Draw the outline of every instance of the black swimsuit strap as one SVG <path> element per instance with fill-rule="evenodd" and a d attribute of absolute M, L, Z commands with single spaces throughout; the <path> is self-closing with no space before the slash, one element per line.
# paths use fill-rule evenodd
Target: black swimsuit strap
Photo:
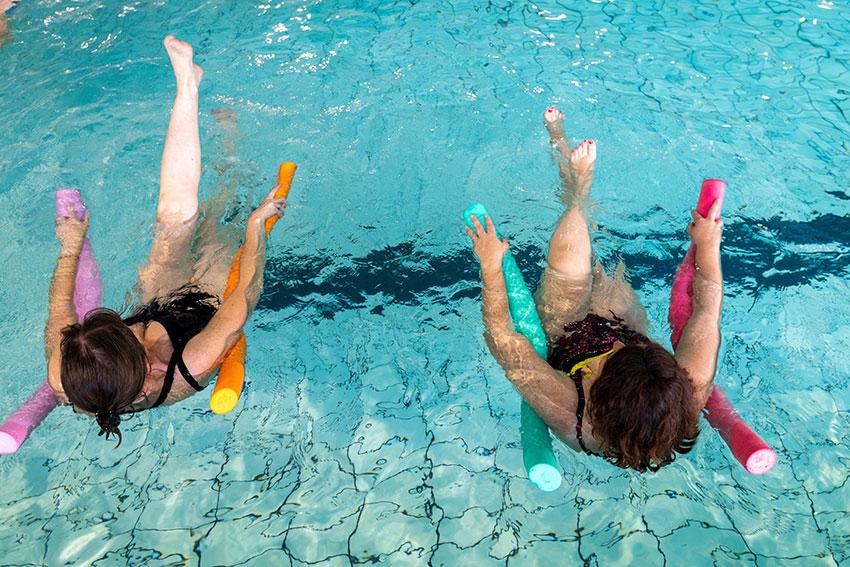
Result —
<path fill-rule="evenodd" d="M 163 404 L 171 390 L 174 379 L 174 373 L 178 360 L 182 361 L 182 346 L 180 347 L 176 347 L 170 359 L 164 378 L 162 387 L 159 395 L 155 403 L 150 408 L 156 408 Z"/>
<path fill-rule="evenodd" d="M 583 414 L 586 404 L 586 400 L 582 380 L 583 377 L 580 369 L 569 375 L 576 387 L 578 395 L 578 403 L 576 411 L 576 438 L 582 450 L 589 455 L 596 455 L 587 448 L 583 440 L 582 424 L 583 420 Z"/>
<path fill-rule="evenodd" d="M 182 356 L 183 348 L 181 345 L 180 351 L 180 355 L 177 360 L 177 367 L 180 371 L 183 378 L 191 387 L 197 391 L 201 391 L 205 388 L 200 385 L 192 375 L 185 364 Z"/>
<path fill-rule="evenodd" d="M 189 371 L 182 357 L 185 346 L 185 344 L 178 344 L 175 348 L 169 362 L 163 381 L 163 385 L 156 402 L 150 407 L 154 408 L 163 404 L 171 390 L 173 385 L 175 369 L 179 369 L 183 378 L 191 387 L 197 391 L 201 391 L 205 388 L 199 384 Z"/>
<path fill-rule="evenodd" d="M 197 391 L 201 391 L 205 388 L 200 385 L 188 369 L 183 359 L 183 352 L 186 346 L 186 342 L 181 341 L 178 334 L 169 321 L 157 321 L 164 327 L 174 349 L 165 374 L 161 391 L 156 401 L 150 408 L 158 407 L 164 403 L 173 386 L 175 369 L 179 369 L 181 375 L 186 382 L 192 388 Z M 125 324 L 129 326 L 139 323 L 147 324 L 152 319 L 148 320 L 139 316 L 134 316 L 124 320 Z"/>

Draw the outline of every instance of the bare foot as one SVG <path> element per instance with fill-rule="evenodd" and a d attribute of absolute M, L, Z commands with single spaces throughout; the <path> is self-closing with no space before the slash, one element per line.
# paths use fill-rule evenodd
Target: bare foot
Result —
<path fill-rule="evenodd" d="M 548 108 L 544 114 L 544 123 L 550 136 L 550 140 L 553 145 L 559 152 L 563 160 L 569 160 L 571 149 L 568 141 L 565 136 L 564 121 L 564 116 L 562 112 L 553 106 Z"/>
<path fill-rule="evenodd" d="M 565 185 L 571 183 L 571 177 L 570 168 L 568 163 L 570 158 L 571 150 L 569 143 L 565 138 L 564 119 L 564 114 L 552 105 L 544 112 L 544 123 L 549 134 L 551 143 L 558 151 L 560 155 L 558 162 L 560 178 Z"/>
<path fill-rule="evenodd" d="M 544 114 L 544 123 L 549 133 L 551 142 L 554 144 L 564 140 L 565 136 L 563 123 L 564 115 L 555 107 L 548 107 Z"/>
<path fill-rule="evenodd" d="M 572 197 L 581 200 L 587 197 L 592 183 L 596 156 L 596 143 L 592 140 L 585 140 L 572 150 L 570 157 L 570 171 L 571 183 L 565 184 L 568 191 L 573 193 Z"/>
<path fill-rule="evenodd" d="M 183 87 L 189 87 L 197 90 L 203 76 L 203 71 L 200 66 L 193 64 L 193 49 L 191 45 L 176 38 L 173 35 L 165 36 L 163 43 L 168 53 L 178 84 L 178 88 Z"/>

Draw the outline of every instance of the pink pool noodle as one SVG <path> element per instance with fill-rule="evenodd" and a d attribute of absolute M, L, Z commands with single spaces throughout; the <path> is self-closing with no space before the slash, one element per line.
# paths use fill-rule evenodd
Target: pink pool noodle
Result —
<path fill-rule="evenodd" d="M 82 321 L 88 312 L 100 306 L 102 294 L 102 284 L 98 268 L 89 239 L 87 237 L 80 254 L 77 273 L 75 281 L 74 300 L 78 320 Z M 71 204 L 78 219 L 82 220 L 86 209 L 78 189 L 64 188 L 56 191 L 56 214 L 65 216 L 68 204 Z"/>
<path fill-rule="evenodd" d="M 0 425 L 0 455 L 16 452 L 29 435 L 57 405 L 56 396 L 46 380 L 29 399 L 25 402 Z M 89 240 L 87 238 L 81 251 L 75 285 L 74 301 L 78 319 L 82 320 L 87 312 L 100 305 L 102 290 L 100 277 Z M 78 219 L 82 219 L 86 209 L 77 189 L 66 188 L 56 191 L 56 203 L 57 215 L 65 215 L 70 202 Z"/>
<path fill-rule="evenodd" d="M 706 404 L 706 419 L 720 434 L 731 450 L 736 459 L 752 474 L 763 474 L 770 470 L 776 462 L 776 453 L 743 421 L 719 386 L 715 385 Z M 692 313 L 693 281 L 696 275 L 695 258 L 696 248 L 692 244 L 677 272 L 672 285 L 668 320 L 672 328 L 671 342 L 675 350 L 679 342 L 683 330 Z M 703 182 L 696 210 L 705 218 L 715 201 L 723 199 L 727 183 L 718 179 L 710 179 Z"/>

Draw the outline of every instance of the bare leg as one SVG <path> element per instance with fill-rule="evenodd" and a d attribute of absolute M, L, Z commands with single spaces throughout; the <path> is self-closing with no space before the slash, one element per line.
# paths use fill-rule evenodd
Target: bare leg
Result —
<path fill-rule="evenodd" d="M 177 91 L 171 114 L 162 157 L 156 232 L 148 263 L 139 270 L 142 301 L 146 302 L 186 283 L 191 275 L 188 254 L 198 210 L 198 190 L 200 178 L 200 146 L 198 126 L 198 88 L 203 75 L 202 69 L 193 63 L 193 51 L 190 45 L 168 35 L 164 41 L 177 81 Z"/>
<path fill-rule="evenodd" d="M 563 185 L 563 199 L 568 209 L 561 218 L 550 240 L 547 265 L 541 280 L 536 297 L 537 308 L 546 334 L 550 341 L 558 337 L 566 323 L 582 319 L 586 316 L 590 302 L 593 278 L 591 267 L 592 250 L 588 226 L 584 210 L 584 204 L 588 196 L 593 174 L 593 165 L 596 155 L 594 143 L 586 141 L 571 150 L 563 134 L 563 116 L 556 108 L 550 108 L 545 114 L 545 123 L 553 144 L 560 153 L 559 169 Z"/>
<path fill-rule="evenodd" d="M 549 108 L 544 118 L 552 143 L 560 153 L 559 168 L 564 190 L 563 199 L 568 208 L 551 237 L 547 268 L 538 295 L 538 308 L 548 336 L 557 336 L 565 323 L 583 318 L 588 311 L 607 318 L 613 314 L 623 319 L 629 327 L 639 332 L 646 333 L 648 321 L 645 311 L 635 293 L 625 279 L 625 265 L 621 262 L 610 279 L 599 262 L 591 268 L 592 250 L 585 209 L 593 179 L 597 145 L 592 140 L 583 142 L 571 150 L 564 137 L 563 116 L 556 108 Z M 587 285 L 592 281 L 592 288 Z"/>
<path fill-rule="evenodd" d="M 197 212 L 201 157 L 198 122 L 198 89 L 203 73 L 202 69 L 192 63 L 193 51 L 190 45 L 168 35 L 163 42 L 171 60 L 177 82 L 177 91 L 167 133 L 161 164 L 160 191 L 157 218 L 159 222 L 184 222 L 193 218 Z"/>
<path fill-rule="evenodd" d="M 223 130 L 221 148 L 224 158 L 213 166 L 219 176 L 219 194 L 201 203 L 201 222 L 198 230 L 197 249 L 199 256 L 193 266 L 192 283 L 211 293 L 221 297 L 223 293 L 237 245 L 242 232 L 240 223 L 232 223 L 224 227 L 221 223 L 227 207 L 235 195 L 239 179 L 235 172 L 238 164 L 235 154 L 238 136 L 236 111 L 224 108 L 216 108 L 211 113 Z"/>
<path fill-rule="evenodd" d="M 563 136 L 563 116 L 557 109 L 549 108 L 544 118 L 550 137 L 564 160 L 568 160 L 566 167 L 560 167 L 564 190 L 563 199 L 568 208 L 560 220 L 550 240 L 548 259 L 549 266 L 562 276 L 588 276 L 591 272 L 591 244 L 584 206 L 591 187 L 596 156 L 596 145 L 592 140 L 583 142 L 569 152 L 569 146 Z"/>
<path fill-rule="evenodd" d="M 571 175 L 569 169 L 569 158 L 572 151 L 568 140 L 566 139 L 564 125 L 564 115 L 556 107 L 549 107 L 544 114 L 544 122 L 550 137 L 550 141 L 555 149 L 557 149 L 559 153 L 558 163 L 561 180 L 565 184 L 571 180 Z"/>

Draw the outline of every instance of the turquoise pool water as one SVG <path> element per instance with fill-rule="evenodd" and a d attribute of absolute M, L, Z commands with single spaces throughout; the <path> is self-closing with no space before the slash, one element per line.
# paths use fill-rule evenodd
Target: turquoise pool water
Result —
<path fill-rule="evenodd" d="M 54 188 L 80 186 L 92 212 L 91 238 L 105 278 L 105 304 L 120 307 L 148 248 L 173 80 L 160 40 L 170 31 L 192 43 L 206 72 L 201 101 L 205 196 L 236 180 L 239 200 L 255 202 L 270 186 L 280 160 L 300 163 L 287 215 L 270 241 L 265 295 L 249 325 L 249 384 L 237 410 L 224 418 L 208 413 L 206 392 L 174 407 L 138 415 L 124 425 L 124 442 L 117 450 L 97 436 L 93 422 L 60 409 L 52 414 L 17 455 L 0 457 L 0 546 L 3 564 L 154 565 L 342 565 L 377 562 L 395 565 L 660 565 L 837 565 L 850 561 L 850 389 L 848 300 L 850 128 L 850 8 L 843 2 L 556 2 L 140 2 L 25 1 L 12 15 L 14 42 L 0 50 L 0 232 L 4 239 L 0 293 L 0 357 L 3 361 L 0 416 L 10 413 L 45 376 L 42 339 L 49 276 L 57 253 L 52 222 Z M 695 453 L 656 474 L 641 476 L 559 449 L 566 481 L 556 493 L 540 493 L 524 479 L 518 433 L 519 399 L 482 343 L 477 272 L 458 215 L 468 203 L 482 200 L 497 217 L 530 281 L 539 277 L 548 233 L 558 214 L 556 174 L 541 116 L 552 102 L 565 111 L 571 136 L 599 140 L 595 246 L 605 262 L 624 257 L 660 340 L 666 337 L 666 299 L 673 270 L 685 247 L 684 223 L 702 177 L 724 177 L 731 187 L 726 201 L 724 342 L 717 379 L 750 423 L 777 451 L 780 463 L 765 477 L 749 477 L 706 425 Z M 222 106 L 237 111 L 241 138 L 230 160 L 211 110 Z"/>

